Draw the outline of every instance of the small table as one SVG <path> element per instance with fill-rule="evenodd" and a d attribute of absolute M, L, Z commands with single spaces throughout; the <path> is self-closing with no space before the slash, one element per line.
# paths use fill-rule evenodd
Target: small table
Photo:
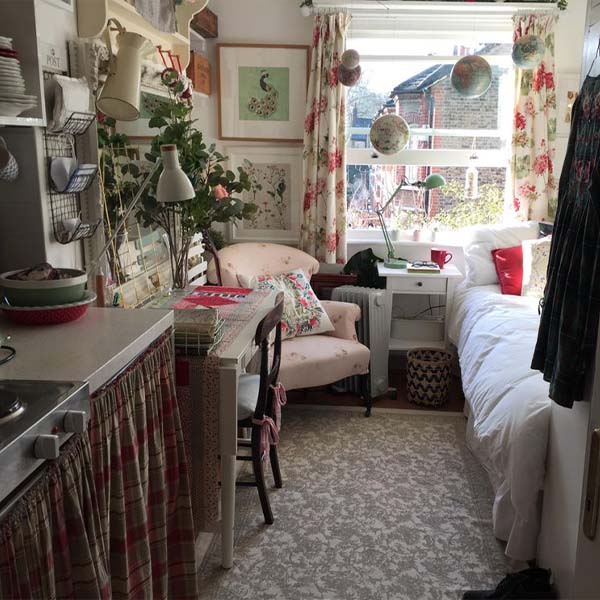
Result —
<path fill-rule="evenodd" d="M 218 423 L 215 419 L 214 428 L 218 428 L 218 451 L 221 467 L 221 521 L 222 543 L 222 566 L 230 569 L 233 565 L 235 507 L 237 438 L 238 431 L 237 406 L 238 385 L 240 376 L 258 349 L 254 341 L 258 324 L 273 309 L 277 292 L 254 292 L 246 298 L 250 302 L 240 301 L 238 310 L 231 311 L 232 306 L 216 307 L 224 320 L 225 335 L 223 339 L 209 354 L 217 360 L 218 376 L 218 399 Z M 196 289 L 196 285 L 191 285 L 188 289 L 172 296 L 158 299 L 150 306 L 154 308 L 172 308 L 177 302 Z M 192 398 L 195 404 L 201 391 L 195 384 L 190 383 Z M 210 415 L 192 415 L 195 419 L 202 418 L 211 422 L 211 430 L 213 425 Z M 192 441 L 192 462 L 199 458 L 194 451 L 194 446 Z M 210 388 L 212 393 L 212 386 L 203 381 L 200 385 Z M 200 360 L 200 357 L 187 357 L 183 359 Z M 192 494 L 196 493 L 192 483 Z"/>
<path fill-rule="evenodd" d="M 448 341 L 447 332 L 447 317 L 453 301 L 453 294 L 456 283 L 463 278 L 462 273 L 452 264 L 447 265 L 438 273 L 411 273 L 404 269 L 387 268 L 380 261 L 377 265 L 379 275 L 386 278 L 386 317 L 388 324 L 389 337 L 388 342 L 389 350 L 400 351 L 407 351 L 417 347 L 425 347 L 445 349 Z M 393 299 L 395 295 L 443 296 L 445 306 L 443 314 L 438 317 L 424 319 L 412 318 L 392 319 Z"/>

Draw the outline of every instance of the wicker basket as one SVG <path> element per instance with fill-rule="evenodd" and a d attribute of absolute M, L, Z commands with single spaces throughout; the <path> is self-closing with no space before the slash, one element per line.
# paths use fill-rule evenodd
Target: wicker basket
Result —
<path fill-rule="evenodd" d="M 446 403 L 448 399 L 448 392 L 451 376 L 452 354 L 442 350 L 423 348 L 419 348 L 407 352 L 407 380 L 408 400 L 413 403 L 426 406 L 439 407 Z"/>

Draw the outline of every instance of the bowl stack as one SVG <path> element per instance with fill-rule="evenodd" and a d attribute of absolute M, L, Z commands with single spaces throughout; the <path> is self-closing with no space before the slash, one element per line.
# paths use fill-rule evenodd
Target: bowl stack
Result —
<path fill-rule="evenodd" d="M 4 37 L 0 36 L 0 116 L 17 116 L 24 112 L 37 106 L 38 101 L 36 95 L 27 95 L 25 92 L 25 81 L 22 75 L 21 66 L 17 52 L 13 49 L 12 38 Z"/>
<path fill-rule="evenodd" d="M 96 298 L 95 294 L 85 289 L 87 281 L 87 274 L 83 271 L 72 269 L 57 269 L 62 278 L 41 280 L 21 280 L 14 277 L 22 271 L 12 271 L 0 275 L 0 295 L 3 299 L 0 308 L 5 317 L 16 323 L 31 325 L 48 325 L 64 323 L 77 319 L 85 314 L 90 304 L 94 302 Z"/>

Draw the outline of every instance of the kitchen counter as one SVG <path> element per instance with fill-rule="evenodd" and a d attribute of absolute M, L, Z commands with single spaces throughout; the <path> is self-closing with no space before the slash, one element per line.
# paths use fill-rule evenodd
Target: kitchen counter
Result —
<path fill-rule="evenodd" d="M 73 322 L 61 325 L 43 326 L 28 326 L 15 324 L 0 316 L 0 332 L 12 336 L 9 344 L 16 349 L 16 356 L 12 361 L 0 366 L 0 379 L 16 379 L 89 382 L 90 394 L 103 386 L 173 325 L 173 312 L 166 310 L 122 309 L 100 308 L 91 307 L 83 317 Z"/>

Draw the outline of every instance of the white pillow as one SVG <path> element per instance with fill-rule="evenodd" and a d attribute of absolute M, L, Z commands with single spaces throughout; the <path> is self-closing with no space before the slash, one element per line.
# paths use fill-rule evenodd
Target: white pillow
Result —
<path fill-rule="evenodd" d="M 522 242 L 523 258 L 523 282 L 521 295 L 538 298 L 543 298 L 546 282 L 546 277 L 549 259 L 551 243 L 551 235 L 537 240 L 526 240 Z"/>
<path fill-rule="evenodd" d="M 471 287 L 495 284 L 499 283 L 491 252 L 496 249 L 521 245 L 524 240 L 537 239 L 539 228 L 536 221 L 511 225 L 497 225 L 477 226 L 464 230 L 467 240 L 464 246 L 465 259 L 467 268 L 466 286 Z"/>
<path fill-rule="evenodd" d="M 282 319 L 282 340 L 300 336 L 319 334 L 334 330 L 334 327 L 311 287 L 307 277 L 301 269 L 296 269 L 289 272 L 275 275 L 262 275 L 250 277 L 238 273 L 238 280 L 242 286 L 256 289 L 283 292 L 284 296 L 284 305 Z"/>

